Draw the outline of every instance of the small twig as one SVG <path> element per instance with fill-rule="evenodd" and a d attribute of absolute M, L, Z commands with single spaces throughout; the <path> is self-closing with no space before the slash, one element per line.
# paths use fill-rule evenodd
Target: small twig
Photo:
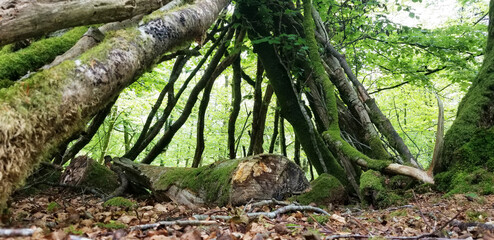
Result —
<path fill-rule="evenodd" d="M 419 212 L 424 222 L 427 226 L 432 229 L 431 225 L 429 223 L 425 217 L 421 209 L 421 207 L 420 203 L 419 203 L 415 193 L 412 188 L 412 193 L 414 197 L 415 202 L 416 202 L 418 209 Z"/>
<path fill-rule="evenodd" d="M 92 240 L 89 238 L 83 237 L 75 235 L 69 235 L 68 239 L 71 240 Z"/>
<path fill-rule="evenodd" d="M 389 212 L 405 208 L 414 208 L 414 206 L 412 205 L 402 205 L 404 206 L 392 207 L 389 208 L 383 210 L 385 211 L 389 211 Z M 351 215 L 352 216 L 361 214 L 363 211 L 361 209 L 357 209 L 357 211 L 353 212 L 352 213 L 350 209 L 348 209 L 348 211 L 340 215 L 345 216 Z M 370 212 L 378 212 L 378 210 L 373 210 Z"/>
<path fill-rule="evenodd" d="M 196 214 L 198 215 L 193 215 L 194 218 L 198 220 L 203 220 L 207 219 L 216 220 L 224 220 L 226 221 L 231 219 L 232 218 L 231 216 L 219 215 L 212 215 L 200 214 Z"/>
<path fill-rule="evenodd" d="M 0 237 L 6 237 L 25 236 L 32 236 L 35 231 L 34 229 L 28 228 L 12 229 L 8 229 L 0 228 Z"/>
<path fill-rule="evenodd" d="M 251 211 L 253 207 L 259 207 L 267 205 L 278 205 L 285 206 L 290 205 L 290 203 L 285 201 L 281 201 L 274 199 L 270 199 L 272 200 L 265 200 L 250 204 Z"/>
<path fill-rule="evenodd" d="M 459 216 L 461 212 L 458 212 L 455 216 L 445 223 L 439 227 L 440 228 L 434 231 L 435 232 L 436 232 L 440 231 L 446 227 L 448 225 L 455 219 Z"/>
<path fill-rule="evenodd" d="M 387 208 L 386 211 L 393 211 L 405 208 L 412 208 L 415 206 L 411 205 L 404 205 L 402 206 Z"/>
<path fill-rule="evenodd" d="M 190 220 L 178 220 L 174 221 L 162 221 L 155 223 L 151 224 L 137 225 L 130 228 L 130 231 L 140 230 L 144 230 L 161 226 L 166 226 L 177 225 L 182 226 L 191 225 L 195 226 L 202 225 L 209 225 L 218 224 L 218 222 L 214 221 L 210 221 Z"/>
<path fill-rule="evenodd" d="M 330 231 L 331 232 L 330 230 L 325 227 L 325 226 L 320 223 L 311 215 L 308 216 L 314 221 L 314 222 L 318 224 L 319 227 L 326 231 Z"/>
<path fill-rule="evenodd" d="M 272 219 L 277 217 L 280 214 L 287 213 L 285 212 L 300 211 L 312 211 L 318 213 L 324 214 L 328 216 L 332 216 L 331 215 L 322 209 L 320 208 L 309 206 L 305 206 L 293 205 L 293 204 L 278 209 L 272 212 L 261 212 L 247 213 L 246 215 L 250 218 L 256 218 L 262 215 Z M 231 216 L 220 216 L 198 215 L 194 215 L 193 217 L 199 220 L 203 220 L 208 218 L 213 219 L 219 219 L 228 220 L 232 218 Z"/>

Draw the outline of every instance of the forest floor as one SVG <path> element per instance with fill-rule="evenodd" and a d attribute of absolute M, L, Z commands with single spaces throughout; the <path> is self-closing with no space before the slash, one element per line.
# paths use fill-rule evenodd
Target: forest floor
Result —
<path fill-rule="evenodd" d="M 245 213 L 252 212 L 271 212 L 284 206 L 266 205 L 254 207 L 255 203 L 233 208 L 205 208 L 191 209 L 172 203 L 166 203 L 153 200 L 132 200 L 134 206 L 107 206 L 96 196 L 76 194 L 55 188 L 48 191 L 29 197 L 13 197 L 10 214 L 3 216 L 0 230 L 24 228 L 29 237 L 9 236 L 13 239 L 189 239 L 303 239 L 363 239 L 367 238 L 380 239 L 439 239 L 443 238 L 462 239 L 494 239 L 494 196 L 456 195 L 445 197 L 437 193 L 418 194 L 410 200 L 409 205 L 398 206 L 386 209 L 376 210 L 355 206 L 323 206 L 332 216 L 327 216 L 307 211 L 299 211 L 283 213 L 274 218 L 262 216 L 249 219 Z M 196 214 L 211 216 L 203 220 L 197 220 L 192 216 Z M 212 220 L 213 216 L 231 216 L 229 220 L 222 219 Z M 148 224 L 161 222 L 163 225 L 155 227 Z"/>

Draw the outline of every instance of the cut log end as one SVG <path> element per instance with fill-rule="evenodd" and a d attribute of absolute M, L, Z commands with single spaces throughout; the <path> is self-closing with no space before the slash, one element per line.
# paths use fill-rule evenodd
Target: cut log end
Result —
<path fill-rule="evenodd" d="M 237 168 L 233 173 L 230 202 L 233 205 L 239 205 L 247 203 L 251 200 L 272 199 L 282 200 L 296 193 L 302 192 L 310 186 L 308 181 L 305 176 L 304 172 L 293 162 L 284 157 L 279 155 L 260 154 L 240 162 Z"/>

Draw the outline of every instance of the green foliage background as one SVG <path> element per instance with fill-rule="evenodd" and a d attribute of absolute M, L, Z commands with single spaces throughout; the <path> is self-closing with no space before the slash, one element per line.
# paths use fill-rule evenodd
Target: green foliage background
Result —
<path fill-rule="evenodd" d="M 480 65 L 486 38 L 487 22 L 481 18 L 487 12 L 488 2 L 477 0 L 468 1 L 462 0 L 458 2 L 458 12 L 452 13 L 449 20 L 433 28 L 420 25 L 410 26 L 390 21 L 388 15 L 405 13 L 412 19 L 420 19 L 420 8 L 415 10 L 414 6 L 426 7 L 434 2 L 414 0 L 393 1 L 359 0 L 344 1 L 334 0 L 315 0 L 314 4 L 319 11 L 322 19 L 327 25 L 327 31 L 334 46 L 343 53 L 360 81 L 366 86 L 382 110 L 389 118 L 401 136 L 422 165 L 427 166 L 431 159 L 434 145 L 438 111 L 435 93 L 439 94 L 445 105 L 446 129 L 451 124 L 455 117 L 457 105 L 476 74 Z M 99 160 L 102 155 L 122 156 L 125 152 L 124 126 L 127 126 L 131 138 L 130 145 L 136 140 L 149 111 L 168 80 L 174 61 L 172 60 L 158 65 L 121 94 L 113 110 L 112 118 L 107 118 L 94 139 L 82 151 Z M 206 147 L 202 164 L 207 164 L 228 157 L 227 140 L 227 125 L 229 113 L 231 109 L 231 81 L 232 71 L 229 67 L 215 83 L 206 117 Z M 190 166 L 194 153 L 198 102 L 192 114 L 163 154 L 157 158 L 154 163 L 167 166 Z M 253 105 L 254 88 L 242 80 L 242 92 L 243 98 L 241 110 L 236 126 L 236 133 L 240 143 L 236 156 L 242 156 L 242 147 L 248 148 L 250 126 L 253 116 L 248 114 Z M 242 53 L 242 67 L 248 75 L 254 78 L 256 69 L 256 56 L 247 47 Z M 269 108 L 264 139 L 264 149 L 267 151 L 273 129 L 273 122 L 276 99 L 273 99 Z M 176 91 L 188 75 L 200 60 L 200 56 L 191 58 L 175 86 Z M 289 124 L 285 122 L 288 151 L 288 157 L 293 158 L 294 134 Z M 172 121 L 178 118 L 187 98 L 189 88 L 184 94 L 173 111 L 171 117 Z M 276 39 L 265 39 L 276 44 L 287 40 L 303 45 L 304 41 L 298 41 L 287 35 Z M 108 149 L 104 149 L 103 139 L 106 134 L 111 134 Z M 211 44 L 209 43 L 200 50 L 203 55 Z M 200 71 L 189 87 L 202 76 Z M 388 90 L 381 90 L 399 84 L 404 85 Z M 109 132 L 110 121 L 114 121 L 113 129 Z M 266 79 L 263 85 L 263 93 L 268 83 Z M 139 159 L 146 155 L 146 151 L 137 158 Z M 246 47 L 252 43 L 245 42 Z"/>

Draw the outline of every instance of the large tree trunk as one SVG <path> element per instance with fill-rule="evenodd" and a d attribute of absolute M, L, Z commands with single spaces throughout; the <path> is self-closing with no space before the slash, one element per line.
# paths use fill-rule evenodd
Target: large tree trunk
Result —
<path fill-rule="evenodd" d="M 484 61 L 479 73 L 472 83 L 470 88 L 458 107 L 457 116 L 453 124 L 446 134 L 444 140 L 444 145 L 438 160 L 434 166 L 434 173 L 438 173 L 452 170 L 467 169 L 472 169 L 472 167 L 486 167 L 489 171 L 494 171 L 494 74 L 494 0 L 490 0 L 489 22 L 487 46 L 485 50 Z"/>
<path fill-rule="evenodd" d="M 131 1 L 109 0 L 58 1 L 54 0 L 43 1 L 39 0 L 9 0 L 0 2 L 0 33 L 0 46 L 20 40 L 45 34 L 57 30 L 76 26 L 111 22 L 124 20 L 140 14 L 146 14 L 166 4 L 171 1 L 165 0 L 137 0 Z"/>
<path fill-rule="evenodd" d="M 114 159 L 114 164 L 121 168 L 132 183 L 150 189 L 157 199 L 170 199 L 178 203 L 193 207 L 208 205 L 218 205 L 223 206 L 227 204 L 238 205 L 245 204 L 251 200 L 274 199 L 282 200 L 296 193 L 300 193 L 308 188 L 309 184 L 302 169 L 293 162 L 282 156 L 267 154 L 263 154 L 243 158 L 223 161 L 199 168 L 172 168 L 134 163 L 126 158 Z"/>
<path fill-rule="evenodd" d="M 69 137 L 82 130 L 86 123 L 124 88 L 133 82 L 140 74 L 151 66 L 160 55 L 202 35 L 216 19 L 219 13 L 230 1 L 224 0 L 209 1 L 199 0 L 189 5 L 165 12 L 157 11 L 139 27 L 119 31 L 75 60 L 66 61 L 52 68 L 36 74 L 22 82 L 0 92 L 0 108 L 3 112 L 0 116 L 0 167 L 0 209 L 12 191 L 41 160 L 47 156 Z"/>

